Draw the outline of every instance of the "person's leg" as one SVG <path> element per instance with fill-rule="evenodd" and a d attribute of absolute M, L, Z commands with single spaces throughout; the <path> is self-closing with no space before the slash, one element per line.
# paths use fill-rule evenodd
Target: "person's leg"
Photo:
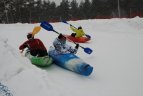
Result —
<path fill-rule="evenodd" d="M 35 56 L 39 53 L 35 50 L 30 50 L 30 54 L 33 56 Z"/>
<path fill-rule="evenodd" d="M 48 54 L 46 50 L 38 50 L 38 57 L 48 56 Z"/>

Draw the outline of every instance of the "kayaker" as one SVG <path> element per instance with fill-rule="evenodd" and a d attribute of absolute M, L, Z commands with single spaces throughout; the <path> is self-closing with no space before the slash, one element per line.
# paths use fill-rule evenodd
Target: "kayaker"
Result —
<path fill-rule="evenodd" d="M 29 40 L 25 41 L 22 45 L 20 45 L 19 49 L 22 50 L 21 53 L 23 52 L 25 48 L 28 48 L 28 50 L 32 56 L 36 56 L 40 57 L 47 56 L 48 55 L 46 47 L 44 45 L 40 39 L 34 38 L 35 37 L 31 34 L 33 33 L 28 33 L 27 35 L 27 39 Z"/>
<path fill-rule="evenodd" d="M 78 28 L 76 28 L 71 25 L 70 24 L 70 29 L 76 33 L 72 33 L 71 36 L 76 37 L 81 37 L 85 35 L 85 33 L 80 25 Z"/>
<path fill-rule="evenodd" d="M 72 46 L 66 44 L 66 37 L 61 34 L 59 34 L 59 36 L 54 40 L 53 44 L 55 48 L 56 53 L 58 54 L 71 53 L 76 54 L 79 47 L 79 44 L 76 44 L 75 48 L 72 48 Z"/>

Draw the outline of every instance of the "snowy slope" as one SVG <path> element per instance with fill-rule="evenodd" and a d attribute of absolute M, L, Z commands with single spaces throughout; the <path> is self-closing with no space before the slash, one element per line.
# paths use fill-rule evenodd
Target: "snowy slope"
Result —
<path fill-rule="evenodd" d="M 0 83 L 1 83 L 8 87 L 13 96 L 143 96 L 143 36 L 143 18 L 137 18 L 130 19 L 98 19 L 92 20 L 72 21 L 68 22 L 78 27 L 80 25 L 83 27 L 86 33 L 92 36 L 92 40 L 85 44 L 81 44 L 82 46 L 92 48 L 94 52 L 90 55 L 86 54 L 82 49 L 79 49 L 77 55 L 83 59 L 86 62 L 93 66 L 94 70 L 92 74 L 88 77 L 79 75 L 73 72 L 65 70 L 55 65 L 48 68 L 41 69 L 31 64 L 29 60 L 21 55 L 18 48 L 20 44 L 22 44 L 26 39 L 26 34 L 32 31 L 35 25 L 36 26 L 40 24 L 0 24 L 0 58 Z M 52 43 L 57 36 L 54 32 L 49 32 L 43 29 L 36 35 L 36 38 L 40 38 L 48 49 Z M 51 23 L 56 31 L 66 34 L 70 34 L 73 32 L 69 28 L 69 26 L 62 23 Z M 69 42 L 68 43 L 74 47 L 75 45 Z"/>

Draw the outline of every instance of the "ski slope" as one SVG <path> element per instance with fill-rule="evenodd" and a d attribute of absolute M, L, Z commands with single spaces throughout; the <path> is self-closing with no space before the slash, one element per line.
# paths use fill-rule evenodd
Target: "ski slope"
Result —
<path fill-rule="evenodd" d="M 143 96 L 143 18 L 136 17 L 131 19 L 97 19 L 91 20 L 71 21 L 68 22 L 77 27 L 81 25 L 86 33 L 93 37 L 88 43 L 82 44 L 82 46 L 91 48 L 93 51 L 92 55 L 87 54 L 80 48 L 77 55 L 85 61 L 94 67 L 94 71 L 90 76 L 86 77 L 67 70 L 61 68 L 53 64 L 51 67 L 41 69 L 31 64 L 30 61 L 21 54 L 18 48 L 26 39 L 26 34 L 32 31 L 34 27 L 40 24 L 23 24 L 19 23 L 15 24 L 0 24 L 0 70 L 0 83 L 1 83 L 8 87 L 9 91 L 15 96 Z M 35 38 L 40 38 L 43 42 L 47 49 L 51 46 L 53 41 L 58 35 L 53 32 L 47 31 L 43 29 L 37 34 L 36 34 Z M 69 27 L 69 26 L 63 23 L 59 22 L 60 23 L 51 23 L 56 31 L 65 34 L 71 34 L 72 32 Z M 70 42 L 67 43 L 74 47 L 75 45 Z"/>

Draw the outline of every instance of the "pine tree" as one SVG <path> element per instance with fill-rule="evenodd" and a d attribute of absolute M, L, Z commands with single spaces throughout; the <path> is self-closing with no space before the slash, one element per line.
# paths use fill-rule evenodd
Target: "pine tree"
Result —
<path fill-rule="evenodd" d="M 15 10 L 14 3 L 15 5 L 14 0 L 1 0 L 0 3 L 0 7 L 1 5 L 0 10 L 0 22 L 7 23 L 14 22 L 14 14 L 13 14 Z"/>
<path fill-rule="evenodd" d="M 72 19 L 76 19 L 79 18 L 78 5 L 77 1 L 75 0 L 74 0 L 70 3 L 71 9 L 70 10 L 70 14 Z"/>
<path fill-rule="evenodd" d="M 85 1 L 81 7 L 82 15 L 83 15 L 83 19 L 89 19 L 91 16 L 91 4 L 89 0 L 85 0 Z"/>
<path fill-rule="evenodd" d="M 57 10 L 60 17 L 59 19 L 69 20 L 70 16 L 69 14 L 70 12 L 69 6 L 70 7 L 68 0 L 62 0 L 62 2 L 61 2 L 59 7 L 58 5 L 58 10 Z"/>

